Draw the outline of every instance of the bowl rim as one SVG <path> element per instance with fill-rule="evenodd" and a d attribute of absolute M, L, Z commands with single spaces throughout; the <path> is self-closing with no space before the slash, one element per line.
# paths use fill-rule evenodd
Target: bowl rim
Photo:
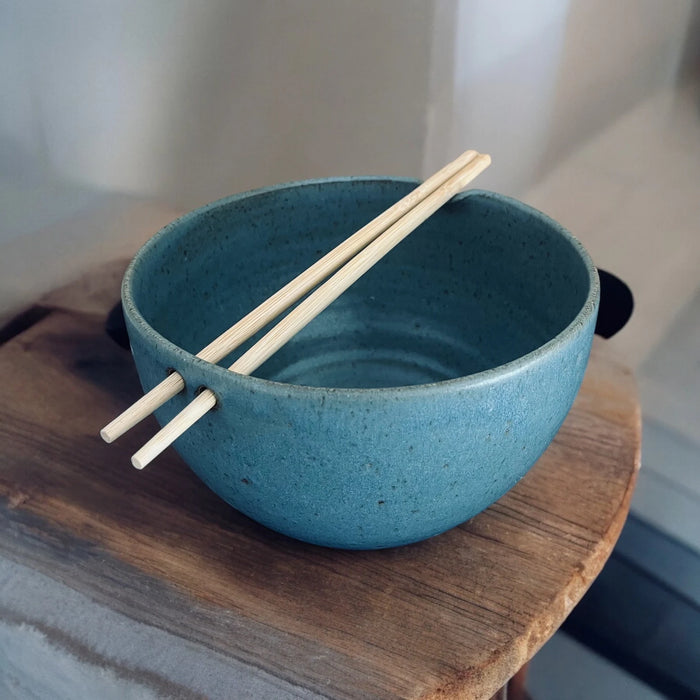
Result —
<path fill-rule="evenodd" d="M 140 263 L 160 241 L 181 227 L 211 212 L 243 200 L 284 190 L 353 182 L 374 182 L 420 184 L 420 180 L 406 177 L 376 176 L 346 176 L 297 180 L 248 190 L 221 198 L 185 213 L 164 226 L 141 246 L 130 262 L 124 274 L 121 289 L 123 312 L 139 331 L 183 360 L 224 377 L 248 384 L 251 389 L 274 393 L 328 394 L 362 398 L 370 394 L 388 396 L 394 394 L 407 395 L 442 393 L 460 390 L 502 380 L 531 366 L 576 335 L 578 330 L 586 326 L 597 312 L 600 299 L 600 285 L 597 270 L 589 253 L 580 241 L 566 228 L 544 213 L 512 197 L 483 189 L 470 189 L 455 196 L 454 201 L 470 197 L 483 197 L 497 200 L 539 219 L 567 240 L 579 255 L 587 270 L 589 281 L 588 293 L 578 312 L 565 328 L 541 345 L 527 353 L 507 362 L 472 374 L 427 383 L 381 387 L 340 387 L 312 386 L 283 382 L 250 375 L 237 374 L 224 367 L 201 359 L 167 339 L 148 323 L 141 313 L 134 299 L 132 285 Z"/>

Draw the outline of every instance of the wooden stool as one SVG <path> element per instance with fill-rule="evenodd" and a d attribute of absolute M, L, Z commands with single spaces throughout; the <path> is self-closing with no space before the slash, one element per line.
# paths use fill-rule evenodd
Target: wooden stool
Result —
<path fill-rule="evenodd" d="M 209 491 L 171 450 L 143 473 L 130 468 L 129 457 L 155 429 L 152 418 L 109 447 L 98 438 L 99 428 L 141 394 L 131 357 L 103 333 L 107 308 L 116 301 L 122 262 L 42 301 L 46 316 L 0 347 L 0 371 L 5 397 L 0 410 L 0 555 L 86 596 L 98 605 L 156 629 L 234 663 L 278 697 L 399 698 L 489 698 L 510 680 L 552 635 L 601 570 L 626 519 L 640 459 L 640 414 L 632 373 L 606 356 L 604 342 L 597 339 L 583 386 L 570 415 L 547 452 L 520 483 L 490 508 L 457 528 L 422 543 L 391 550 L 362 552 L 339 551 L 303 544 L 267 530 L 230 508 Z M 134 647 L 132 660 L 120 661 L 134 680 L 147 684 L 175 682 L 173 672 L 192 662 L 184 651 L 162 649 L 158 668 L 145 668 L 142 650 Z M 76 647 L 88 645 L 60 622 L 37 619 L 15 602 L 11 620 L 34 625 Z M 90 648 L 91 660 L 112 664 L 105 651 Z M 106 644 L 124 630 L 101 629 Z M 522 678 L 515 678 L 510 698 L 522 690 Z M 190 694 L 203 691 L 178 680 Z"/>

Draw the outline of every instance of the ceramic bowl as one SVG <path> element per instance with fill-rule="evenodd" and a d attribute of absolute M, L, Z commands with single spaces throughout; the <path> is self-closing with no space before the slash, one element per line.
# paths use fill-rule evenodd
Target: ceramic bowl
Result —
<path fill-rule="evenodd" d="M 250 377 L 225 370 L 241 350 L 213 366 L 193 354 L 321 256 L 413 188 L 416 182 L 402 179 L 346 178 L 300 182 L 252 191 L 220 200 L 186 215 L 162 229 L 136 255 L 123 280 L 123 304 L 133 355 L 145 391 L 161 381 L 172 367 L 183 375 L 187 389 L 156 412 L 161 425 L 183 409 L 201 387 L 210 387 L 218 398 L 218 406 L 175 442 L 175 449 L 203 482 L 235 508 L 268 527 L 304 541 L 341 548 L 382 548 L 418 541 L 442 532 L 478 514 L 516 484 L 545 450 L 562 423 L 578 391 L 589 356 L 598 307 L 599 285 L 595 267 L 582 245 L 557 223 L 519 202 L 493 193 L 472 190 L 454 199 L 422 225 Z"/>

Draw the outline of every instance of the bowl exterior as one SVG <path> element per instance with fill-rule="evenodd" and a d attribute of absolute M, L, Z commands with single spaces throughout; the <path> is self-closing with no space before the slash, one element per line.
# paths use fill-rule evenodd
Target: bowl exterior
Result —
<path fill-rule="evenodd" d="M 597 296 L 593 295 L 590 307 L 566 331 L 518 361 L 464 378 L 418 386 L 387 389 L 351 389 L 301 387 L 236 374 L 197 358 L 165 340 L 139 319 L 125 282 L 123 300 L 133 355 L 145 391 L 163 380 L 167 368 L 175 368 L 186 380 L 186 389 L 155 414 L 162 425 L 184 408 L 204 385 L 215 392 L 219 405 L 176 441 L 174 447 L 203 482 L 235 508 L 268 527 L 298 539 L 326 546 L 356 549 L 384 548 L 422 540 L 461 524 L 494 502 L 520 480 L 548 446 L 566 417 L 580 386 L 589 356 L 597 312 Z"/>
<path fill-rule="evenodd" d="M 560 427 L 577 393 L 587 363 L 595 320 L 591 319 L 578 333 L 529 363 L 506 374 L 486 373 L 482 380 L 462 387 L 457 382 L 431 386 L 423 392 L 410 389 L 367 391 L 312 389 L 286 392 L 284 386 L 268 382 L 247 382 L 245 377 L 228 377 L 226 371 L 198 360 L 182 363 L 182 357 L 156 346 L 132 327 L 132 347 L 138 370 L 146 389 L 163 379 L 163 367 L 175 367 L 185 375 L 188 389 L 157 412 L 159 423 L 167 422 L 193 398 L 197 387 L 206 386 L 215 391 L 220 404 L 175 442 L 176 449 L 196 474 L 213 490 L 235 508 L 272 529 L 309 542 L 341 548 L 382 548 L 418 541 L 444 531 L 472 517 L 499 498 L 521 478 L 544 451 Z"/>

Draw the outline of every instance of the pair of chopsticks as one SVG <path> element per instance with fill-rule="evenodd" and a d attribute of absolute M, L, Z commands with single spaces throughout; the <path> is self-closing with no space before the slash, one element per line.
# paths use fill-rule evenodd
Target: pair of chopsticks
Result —
<path fill-rule="evenodd" d="M 200 358 L 215 364 L 326 279 L 323 283 L 228 368 L 244 376 L 253 372 L 410 233 L 490 165 L 490 156 L 470 150 L 458 157 L 311 266 L 231 327 L 197 354 Z M 134 467 L 141 470 L 217 404 L 213 391 L 204 388 L 195 399 L 134 454 L 131 461 Z M 185 381 L 176 370 L 101 430 L 100 435 L 109 444 L 184 389 Z"/>

